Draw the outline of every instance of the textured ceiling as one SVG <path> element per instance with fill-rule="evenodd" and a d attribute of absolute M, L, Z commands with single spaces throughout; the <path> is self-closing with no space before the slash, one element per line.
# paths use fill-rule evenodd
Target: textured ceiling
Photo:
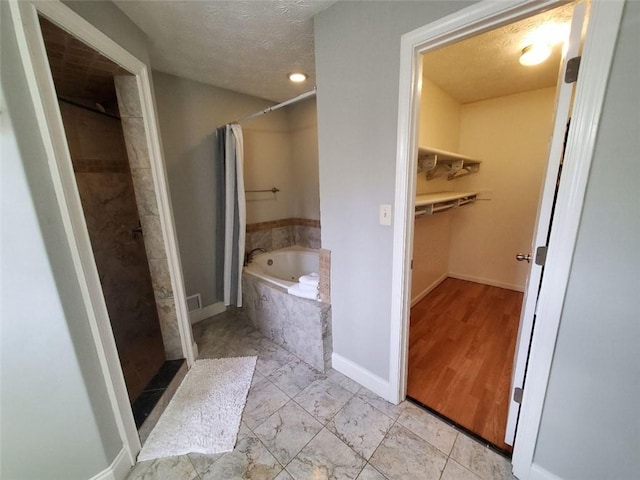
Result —
<path fill-rule="evenodd" d="M 519 59 L 522 50 L 528 43 L 527 39 L 540 26 L 551 22 L 569 24 L 574 3 L 513 23 L 425 54 L 423 58 L 423 76 L 433 82 L 461 104 L 548 87 L 555 86 L 557 81 L 562 44 L 556 45 L 550 58 L 540 65 L 530 67 L 520 66 Z"/>
<path fill-rule="evenodd" d="M 106 106 L 117 105 L 115 89 L 113 78 L 116 75 L 128 75 L 129 73 L 107 58 L 44 18 L 40 17 L 40 24 L 57 95 L 61 97 L 83 100 L 93 105 L 100 103 Z"/>
<path fill-rule="evenodd" d="M 315 70 L 313 24 L 313 16 L 333 4 L 337 0 L 266 0 L 180 1 L 162 2 L 115 0 L 115 4 L 145 32 L 150 40 L 153 69 L 274 101 L 282 101 L 309 90 L 315 85 Z M 292 84 L 285 76 L 293 70 L 302 70 L 310 76 L 304 84 Z"/>

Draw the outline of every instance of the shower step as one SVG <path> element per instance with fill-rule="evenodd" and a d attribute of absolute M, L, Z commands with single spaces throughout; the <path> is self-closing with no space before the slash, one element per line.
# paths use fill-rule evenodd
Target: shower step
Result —
<path fill-rule="evenodd" d="M 172 360 L 165 361 L 157 373 L 149 383 L 143 392 L 134 403 L 132 407 L 134 418 L 141 442 L 144 443 L 149 434 L 155 425 L 177 389 L 187 373 L 187 365 L 185 359 Z"/>

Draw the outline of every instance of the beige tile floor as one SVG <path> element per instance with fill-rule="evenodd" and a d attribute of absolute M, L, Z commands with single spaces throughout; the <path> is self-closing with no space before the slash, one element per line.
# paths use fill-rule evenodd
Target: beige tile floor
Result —
<path fill-rule="evenodd" d="M 334 370 L 321 374 L 256 331 L 244 317 L 240 310 L 219 315 L 194 325 L 194 333 L 202 358 L 257 355 L 258 361 L 244 412 L 236 446 L 232 452 L 213 455 L 192 454 L 138 463 L 129 474 L 128 480 L 154 479 L 171 480 L 229 480 L 233 479 L 296 480 L 345 479 L 372 480 L 418 479 L 423 480 L 479 480 L 514 479 L 509 461 L 420 408 L 407 402 L 395 406 Z"/>

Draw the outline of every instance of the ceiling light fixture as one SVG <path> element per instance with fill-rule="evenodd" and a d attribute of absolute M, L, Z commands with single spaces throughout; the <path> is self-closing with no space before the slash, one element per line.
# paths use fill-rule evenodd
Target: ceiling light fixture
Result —
<path fill-rule="evenodd" d="M 567 22 L 562 23 L 550 22 L 551 23 L 546 23 L 539 26 L 529 33 L 524 40 L 523 45 L 546 43 L 550 45 L 554 45 L 565 42 L 569 36 L 570 24 Z"/>
<path fill-rule="evenodd" d="M 550 56 L 552 49 L 550 45 L 546 43 L 538 43 L 529 45 L 523 48 L 522 53 L 519 60 L 520 64 L 527 66 L 531 66 L 539 64 L 543 62 Z"/>
<path fill-rule="evenodd" d="M 308 75 L 304 73 L 300 72 L 293 72 L 288 74 L 288 77 L 290 81 L 296 83 L 300 83 L 306 81 L 308 77 Z"/>

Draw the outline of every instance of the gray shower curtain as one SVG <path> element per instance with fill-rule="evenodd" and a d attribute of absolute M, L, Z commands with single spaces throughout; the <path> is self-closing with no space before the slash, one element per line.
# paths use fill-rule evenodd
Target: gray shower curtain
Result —
<path fill-rule="evenodd" d="M 220 185 L 223 193 L 219 196 L 221 201 L 218 208 L 218 215 L 223 220 L 224 242 L 223 291 L 224 302 L 226 306 L 233 305 L 242 306 L 242 272 L 245 250 L 246 212 L 243 172 L 243 137 L 240 125 L 235 124 L 217 128 L 218 150 L 217 160 L 220 164 L 218 171 L 222 173 Z"/>

